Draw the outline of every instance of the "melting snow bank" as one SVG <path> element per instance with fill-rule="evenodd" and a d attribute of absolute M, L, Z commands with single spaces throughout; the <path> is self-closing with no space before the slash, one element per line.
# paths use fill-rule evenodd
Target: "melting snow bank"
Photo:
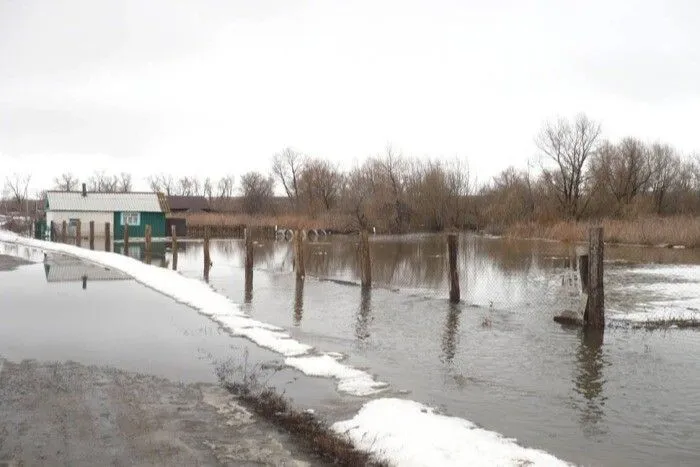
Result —
<path fill-rule="evenodd" d="M 245 337 L 257 344 L 288 357 L 284 362 L 310 376 L 329 376 L 338 380 L 338 390 L 360 396 L 376 394 L 388 386 L 384 383 L 377 382 L 367 373 L 342 364 L 328 355 L 306 355 L 314 348 L 293 339 L 281 328 L 251 319 L 235 304 L 227 298 L 211 289 L 209 285 L 199 280 L 185 277 L 175 271 L 145 264 L 127 256 L 111 253 L 84 249 L 70 245 L 41 241 L 19 236 L 8 231 L 0 230 L 0 253 L 23 258 L 38 262 L 43 261 L 45 252 L 65 254 L 96 264 L 123 272 L 143 284 L 180 302 L 188 305 L 213 319 L 235 335 Z"/>
<path fill-rule="evenodd" d="M 413 401 L 383 397 L 366 403 L 356 416 L 350 420 L 335 423 L 331 428 L 336 432 L 347 435 L 358 448 L 368 451 L 398 466 L 520 466 L 524 465 L 543 466 L 566 466 L 570 465 L 543 451 L 523 447 L 495 432 L 482 429 L 467 420 L 438 414 L 433 409 Z"/>
<path fill-rule="evenodd" d="M 650 297 L 630 311 L 610 309 L 610 323 L 646 327 L 672 326 L 681 327 L 700 327 L 700 266 L 664 266 L 660 267 L 641 268 L 629 270 L 626 274 L 636 275 L 644 279 L 639 283 L 635 283 L 634 287 L 639 293 Z"/>

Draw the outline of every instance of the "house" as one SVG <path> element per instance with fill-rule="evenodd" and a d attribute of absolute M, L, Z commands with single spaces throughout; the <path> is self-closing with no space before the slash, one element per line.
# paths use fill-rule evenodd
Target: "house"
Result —
<path fill-rule="evenodd" d="M 63 221 L 73 228 L 80 220 L 81 228 L 81 236 L 86 237 L 88 233 L 88 226 L 90 221 L 95 221 L 95 236 L 104 237 L 105 224 L 110 223 L 112 238 L 116 240 L 122 239 L 124 234 L 124 225 L 128 224 L 130 238 L 143 238 L 145 234 L 145 226 L 150 224 L 153 237 L 166 237 L 166 216 L 168 209 L 164 194 L 150 192 L 106 193 L 98 192 L 88 192 L 83 184 L 83 191 L 50 191 L 46 193 L 45 211 L 47 226 L 54 222 L 55 228 L 60 230 Z"/>

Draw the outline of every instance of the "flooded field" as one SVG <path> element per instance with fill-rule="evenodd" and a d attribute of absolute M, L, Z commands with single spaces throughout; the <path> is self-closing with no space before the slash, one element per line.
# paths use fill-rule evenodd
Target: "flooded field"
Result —
<path fill-rule="evenodd" d="M 263 242 L 256 246 L 253 294 L 244 293 L 242 242 L 238 241 L 212 241 L 210 283 L 218 291 L 241 303 L 253 318 L 286 328 L 296 339 L 324 350 L 348 354 L 348 362 L 390 383 L 390 391 L 442 408 L 446 414 L 462 417 L 573 462 L 585 465 L 696 465 L 700 459 L 700 440 L 695 433 L 700 421 L 700 368 L 696 357 L 700 351 L 700 332 L 690 329 L 643 330 L 631 328 L 618 319 L 635 312 L 655 313 L 672 307 L 693 313 L 700 295 L 700 251 L 608 246 L 606 250 L 606 301 L 609 325 L 604 336 L 591 335 L 553 323 L 552 316 L 564 306 L 562 280 L 569 276 L 572 247 L 554 242 L 520 241 L 463 236 L 460 241 L 460 268 L 463 303 L 457 306 L 448 304 L 444 239 L 439 236 L 421 235 L 404 237 L 373 237 L 371 246 L 375 287 L 370 292 L 358 287 L 355 240 L 342 237 L 307 244 L 307 281 L 298 284 L 293 277 L 291 245 L 285 242 Z M 202 244 L 189 243 L 180 250 L 179 269 L 185 276 L 202 277 Z"/>

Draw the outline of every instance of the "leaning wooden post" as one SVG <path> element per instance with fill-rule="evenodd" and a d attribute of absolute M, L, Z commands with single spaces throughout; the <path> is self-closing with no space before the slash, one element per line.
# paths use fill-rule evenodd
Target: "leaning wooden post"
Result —
<path fill-rule="evenodd" d="M 61 241 L 63 243 L 67 243 L 67 223 L 65 220 L 62 222 Z"/>
<path fill-rule="evenodd" d="M 151 264 L 152 254 L 152 230 L 151 225 L 146 224 L 145 229 L 145 260 L 146 264 Z"/>
<path fill-rule="evenodd" d="M 297 279 L 305 279 L 305 269 L 303 249 L 303 230 L 299 229 L 294 232 L 294 248 L 295 262 L 294 262 L 296 274 Z"/>
<path fill-rule="evenodd" d="M 105 222 L 105 246 L 104 251 L 109 252 L 110 252 L 111 248 L 111 226 L 109 222 Z"/>
<path fill-rule="evenodd" d="M 129 244 L 129 227 L 128 222 L 124 222 L 123 243 L 123 247 L 124 249 L 123 254 L 128 256 Z"/>
<path fill-rule="evenodd" d="M 245 293 L 246 297 L 252 296 L 253 276 L 254 252 L 252 236 L 252 232 L 250 226 L 247 226 L 244 231 L 245 257 Z"/>
<path fill-rule="evenodd" d="M 592 227 L 589 232 L 589 277 L 588 284 L 589 290 L 587 310 L 587 326 L 594 329 L 604 329 L 605 325 L 604 308 L 604 287 L 603 280 L 604 272 L 603 268 L 604 244 L 603 227 Z"/>
<path fill-rule="evenodd" d="M 78 218 L 76 225 L 75 244 L 76 246 L 80 247 L 81 245 L 81 222 Z"/>
<path fill-rule="evenodd" d="M 89 246 L 91 250 L 94 250 L 94 245 L 95 227 L 95 223 L 92 219 L 89 223 Z"/>
<path fill-rule="evenodd" d="M 363 229 L 360 233 L 360 257 L 361 279 L 361 283 L 362 287 L 371 287 L 372 280 L 371 271 L 371 261 L 368 234 L 367 230 Z"/>
<path fill-rule="evenodd" d="M 205 227 L 204 236 L 204 277 L 207 282 L 209 278 L 209 271 L 211 263 L 210 258 L 210 253 L 209 249 L 210 245 L 210 237 L 209 239 L 210 234 L 209 227 Z"/>
<path fill-rule="evenodd" d="M 172 253 L 172 269 L 177 271 L 178 253 L 178 247 L 176 227 L 175 225 L 171 225 Z"/>
<path fill-rule="evenodd" d="M 450 293 L 449 298 L 451 303 L 460 303 L 460 291 L 457 264 L 458 244 L 457 239 L 457 234 L 451 232 L 447 237 L 449 262 Z"/>

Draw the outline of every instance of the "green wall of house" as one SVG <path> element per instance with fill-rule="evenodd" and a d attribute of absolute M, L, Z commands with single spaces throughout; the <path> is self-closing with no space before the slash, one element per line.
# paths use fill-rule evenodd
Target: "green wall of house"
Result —
<path fill-rule="evenodd" d="M 129 225 L 129 238 L 141 238 L 145 237 L 145 225 L 151 225 L 152 237 L 165 237 L 166 225 L 165 214 L 160 212 L 140 212 L 140 221 L 138 225 Z M 114 240 L 123 240 L 124 228 L 121 221 L 122 217 L 122 211 L 114 212 Z"/>

